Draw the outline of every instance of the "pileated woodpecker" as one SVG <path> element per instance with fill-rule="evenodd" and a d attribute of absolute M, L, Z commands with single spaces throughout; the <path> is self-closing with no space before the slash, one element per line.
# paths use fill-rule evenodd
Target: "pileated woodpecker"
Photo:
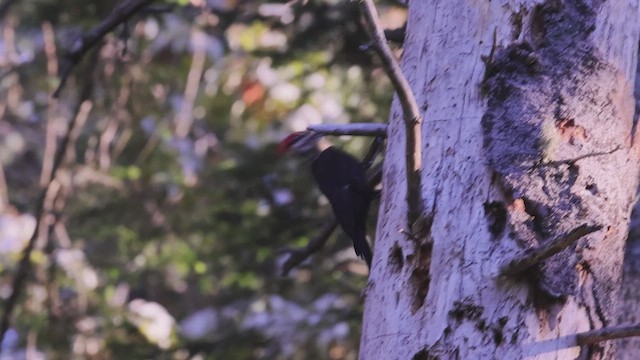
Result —
<path fill-rule="evenodd" d="M 328 198 L 338 223 L 352 240 L 356 254 L 365 260 L 371 268 L 372 253 L 366 238 L 366 219 L 370 203 L 374 193 L 367 184 L 365 169 L 359 161 L 352 156 L 333 147 L 323 138 L 322 134 L 306 131 L 292 133 L 280 142 L 278 149 L 281 154 L 291 152 L 297 155 L 312 159 L 312 173 L 315 180 L 322 193 Z"/>

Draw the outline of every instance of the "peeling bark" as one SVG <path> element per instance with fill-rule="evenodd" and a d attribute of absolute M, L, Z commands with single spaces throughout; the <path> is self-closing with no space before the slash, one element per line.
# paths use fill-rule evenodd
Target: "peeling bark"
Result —
<path fill-rule="evenodd" d="M 403 68 L 423 113 L 423 146 L 422 195 L 426 202 L 428 225 L 410 240 L 404 234 L 407 216 L 402 116 L 398 101 L 392 105 L 374 262 L 367 290 L 360 359 L 610 359 L 616 354 L 613 341 L 578 348 L 574 334 L 616 324 L 624 245 L 630 213 L 638 184 L 638 149 L 634 143 L 633 96 L 638 38 L 638 1 L 439 0 L 410 2 Z M 584 223 L 601 225 L 604 229 L 590 234 L 520 277 L 498 276 L 498 266 L 521 251 L 535 247 L 567 233 Z"/>

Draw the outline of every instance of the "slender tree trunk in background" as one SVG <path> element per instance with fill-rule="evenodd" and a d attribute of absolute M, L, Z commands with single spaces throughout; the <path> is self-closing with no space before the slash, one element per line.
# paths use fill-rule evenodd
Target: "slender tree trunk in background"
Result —
<path fill-rule="evenodd" d="M 638 1 L 543 1 L 411 0 L 402 66 L 424 112 L 422 191 L 430 227 L 407 238 L 403 130 L 400 105 L 393 103 L 384 172 L 384 192 L 381 203 L 373 267 L 367 289 L 360 359 L 609 359 L 615 356 L 614 340 L 578 348 L 572 334 L 617 324 L 624 246 L 631 209 L 635 201 L 639 163 L 633 123 L 634 105 L 633 92 L 638 46 Z M 519 277 L 499 276 L 499 266 L 523 249 L 533 248 L 566 234 L 584 223 L 603 227 Z"/>

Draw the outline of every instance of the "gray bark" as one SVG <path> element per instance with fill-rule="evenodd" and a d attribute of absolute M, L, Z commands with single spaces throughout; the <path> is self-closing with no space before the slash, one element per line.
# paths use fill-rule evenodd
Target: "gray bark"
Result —
<path fill-rule="evenodd" d="M 624 244 L 638 182 L 638 147 L 635 141 L 633 89 L 638 41 L 638 1 L 489 1 L 465 0 L 411 1 L 402 66 L 424 112 L 422 190 L 426 210 L 427 232 L 407 236 L 402 114 L 397 100 L 392 106 L 373 268 L 367 289 L 360 359 L 611 359 L 615 353 L 614 341 L 578 348 L 575 333 L 617 324 Z M 498 267 L 522 250 L 539 246 L 585 223 L 604 227 L 587 237 L 518 278 L 499 276 Z"/>
<path fill-rule="evenodd" d="M 626 245 L 624 264 L 623 279 L 621 291 L 621 301 L 619 314 L 619 324 L 623 325 L 636 324 L 640 323 L 640 203 L 637 203 L 632 213 L 630 222 L 628 239 Z M 619 360 L 636 360 L 640 351 L 640 337 L 632 337 L 634 338 L 623 339 L 618 341 L 619 346 L 618 357 Z M 636 104 L 636 108 L 633 122 L 637 123 L 640 111 L 640 78 L 637 77 L 640 72 L 640 65 L 636 70 L 635 92 Z"/>

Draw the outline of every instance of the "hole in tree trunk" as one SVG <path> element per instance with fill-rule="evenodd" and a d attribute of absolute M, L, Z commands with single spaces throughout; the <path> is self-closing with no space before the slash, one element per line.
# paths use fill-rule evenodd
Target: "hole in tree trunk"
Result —
<path fill-rule="evenodd" d="M 415 268 L 411 274 L 410 280 L 413 290 L 412 311 L 415 312 L 423 306 L 428 294 L 430 279 L 430 267 L 432 251 L 433 246 L 431 242 L 425 242 L 419 247 L 416 259 L 417 261 Z"/>
<path fill-rule="evenodd" d="M 494 237 L 498 237 L 504 230 L 506 226 L 507 218 L 507 211 L 504 203 L 496 201 L 491 202 L 485 202 L 484 205 L 485 215 L 487 219 L 489 230 Z"/>
<path fill-rule="evenodd" d="M 389 260 L 389 266 L 392 272 L 397 272 L 401 271 L 404 265 L 404 257 L 403 252 L 401 247 L 396 243 L 393 247 L 391 253 Z"/>

